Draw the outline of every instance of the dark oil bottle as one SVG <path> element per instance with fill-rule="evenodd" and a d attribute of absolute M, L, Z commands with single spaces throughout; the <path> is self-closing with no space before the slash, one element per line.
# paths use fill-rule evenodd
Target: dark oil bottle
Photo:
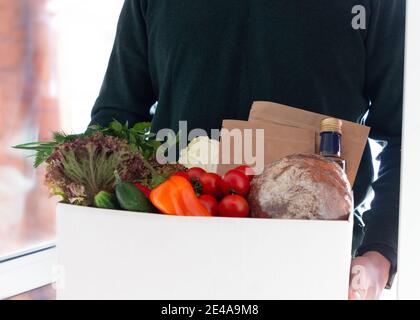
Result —
<path fill-rule="evenodd" d="M 346 169 L 346 165 L 345 160 L 341 156 L 341 152 L 342 148 L 341 144 L 342 132 L 342 121 L 338 119 L 334 118 L 326 118 L 321 123 L 321 132 L 320 155 L 331 160 L 335 162 L 345 171 Z"/>

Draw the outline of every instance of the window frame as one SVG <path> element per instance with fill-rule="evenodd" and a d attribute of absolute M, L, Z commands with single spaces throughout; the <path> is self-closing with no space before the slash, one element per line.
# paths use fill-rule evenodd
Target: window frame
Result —
<path fill-rule="evenodd" d="M 53 283 L 55 279 L 54 268 L 57 264 L 56 255 L 56 245 L 52 242 L 48 242 L 36 246 L 30 247 L 24 250 L 15 252 L 3 257 L 0 261 L 0 300 L 9 298 Z"/>

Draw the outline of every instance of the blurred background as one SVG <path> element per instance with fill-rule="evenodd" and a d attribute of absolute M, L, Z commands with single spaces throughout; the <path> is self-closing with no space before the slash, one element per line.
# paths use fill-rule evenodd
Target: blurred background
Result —
<path fill-rule="evenodd" d="M 124 0 L 0 0 L 0 262 L 8 259 L 23 252 L 29 252 L 54 241 L 55 235 L 55 200 L 47 198 L 48 192 L 43 185 L 43 169 L 34 170 L 32 166 L 33 160 L 30 155 L 18 150 L 13 150 L 10 146 L 27 142 L 47 140 L 51 137 L 51 132 L 62 130 L 68 133 L 78 133 L 85 130 L 89 122 L 91 109 L 98 94 L 111 50 L 119 13 Z"/>

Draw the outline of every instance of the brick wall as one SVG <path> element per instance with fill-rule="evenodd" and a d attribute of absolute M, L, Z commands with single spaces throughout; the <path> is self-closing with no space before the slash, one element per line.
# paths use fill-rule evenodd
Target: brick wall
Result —
<path fill-rule="evenodd" d="M 22 14 L 21 1 L 0 0 L 0 141 L 5 144 L 12 132 L 16 131 L 17 119 L 21 117 L 21 108 L 20 104 L 23 87 L 24 73 L 23 63 L 25 50 L 25 37 L 27 33 L 26 27 L 22 20 Z M 5 152 L 0 151 L 0 155 Z M 15 121 L 7 121 L 11 119 Z"/>
<path fill-rule="evenodd" d="M 40 134 L 42 138 L 47 138 L 51 129 L 58 129 L 58 113 L 56 97 L 51 97 L 49 91 L 51 78 L 54 72 L 53 67 L 53 55 L 52 48 L 53 42 L 49 37 L 50 33 L 48 24 L 49 18 L 46 8 L 47 0 L 0 0 L 0 138 L 2 142 L 21 129 L 22 125 L 28 122 L 37 125 L 41 130 Z"/>
<path fill-rule="evenodd" d="M 0 180 L 0 218 L 2 222 L 3 232 L 8 232 L 6 238 L 10 243 L 5 242 L 0 227 L 0 255 L 8 250 L 15 250 L 14 246 L 23 246 L 26 242 L 41 240 L 46 236 L 46 232 L 51 234 L 54 226 L 54 203 L 48 199 L 47 189 L 42 185 L 43 173 L 41 169 L 35 173 L 32 167 L 31 160 L 26 159 L 20 151 L 15 151 L 10 148 L 11 144 L 27 142 L 26 140 L 44 140 L 49 138 L 51 131 L 59 130 L 57 97 L 51 95 L 50 89 L 52 79 L 54 79 L 54 41 L 49 23 L 50 17 L 46 9 L 47 0 L 0 0 Z M 29 191 L 19 190 L 11 195 L 7 191 L 7 186 L 20 179 L 24 181 L 31 181 L 35 184 Z"/>

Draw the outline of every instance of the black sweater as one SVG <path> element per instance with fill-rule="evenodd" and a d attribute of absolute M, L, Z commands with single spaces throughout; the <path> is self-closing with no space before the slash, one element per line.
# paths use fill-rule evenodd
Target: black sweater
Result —
<path fill-rule="evenodd" d="M 372 162 L 369 147 L 365 153 L 355 186 L 356 203 L 360 203 L 371 185 L 376 193 L 371 209 L 364 214 L 365 236 L 358 253 L 374 250 L 381 252 L 392 262 L 392 272 L 396 269 L 402 112 L 405 9 L 405 0 L 149 0 L 126 0 L 121 15 L 114 47 L 101 91 L 92 113 L 92 123 L 106 124 L 114 118 L 131 123 L 153 119 L 153 129 L 168 128 L 177 129 L 179 120 L 187 120 L 189 128 L 220 128 L 223 119 L 247 119 L 252 102 L 258 100 L 272 101 L 356 122 L 363 122 L 372 128 L 370 138 L 382 141 L 386 147 L 380 156 L 381 164 L 378 180 L 372 182 Z M 366 10 L 367 28 L 355 30 L 352 26 L 352 7 L 362 4 Z M 158 100 L 158 107 L 152 119 L 149 108 Z M 368 118 L 362 119 L 368 110 Z"/>

